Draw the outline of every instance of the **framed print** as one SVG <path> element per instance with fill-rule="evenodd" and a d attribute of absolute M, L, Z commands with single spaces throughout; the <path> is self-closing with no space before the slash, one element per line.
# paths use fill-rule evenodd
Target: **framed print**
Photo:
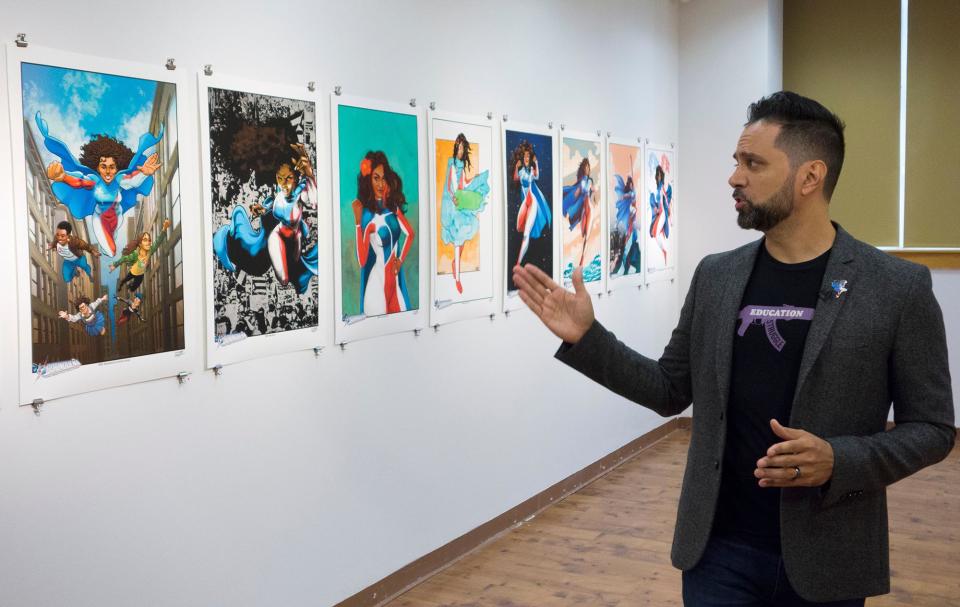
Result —
<path fill-rule="evenodd" d="M 428 250 L 422 232 L 425 210 L 419 170 L 424 164 L 420 113 L 413 108 L 404 105 L 333 95 L 331 99 L 331 139 L 334 183 L 335 339 L 336 343 L 423 328 L 426 314 L 420 314 L 425 291 L 421 264 Z"/>
<path fill-rule="evenodd" d="M 645 195 L 648 203 L 644 205 L 645 225 L 645 281 L 648 285 L 653 282 L 672 279 L 676 276 L 677 234 L 677 210 L 675 192 L 676 152 L 673 146 L 655 145 L 651 144 L 646 146 L 645 181 Z"/>
<path fill-rule="evenodd" d="M 572 274 L 575 269 L 581 269 L 586 290 L 592 294 L 600 294 L 604 289 L 605 268 L 603 236 L 604 231 L 603 180 L 603 143 L 599 134 L 563 130 L 561 140 L 561 173 L 562 193 L 561 266 L 563 285 L 572 289 Z"/>
<path fill-rule="evenodd" d="M 52 398 L 178 374 L 192 364 L 190 323 L 196 323 L 198 264 L 189 252 L 198 232 L 190 194 L 195 186 L 194 175 L 180 168 L 193 166 L 194 128 L 185 119 L 184 77 L 164 69 L 31 47 L 8 47 L 8 73 L 14 166 L 20 390 L 21 402 Z"/>
<path fill-rule="evenodd" d="M 607 138 L 607 191 L 607 223 L 609 235 L 606 240 L 608 253 L 606 257 L 609 269 L 607 275 L 607 290 L 611 291 L 624 287 L 635 287 L 643 284 L 644 218 L 642 200 L 639 194 L 642 189 L 644 160 L 642 139 Z"/>
<path fill-rule="evenodd" d="M 555 227 L 558 207 L 557 194 L 557 136 L 551 127 L 511 122 L 505 124 L 502 130 L 503 145 L 501 154 L 503 159 L 505 236 L 504 240 L 505 254 L 503 268 L 505 273 L 503 309 L 507 311 L 526 308 L 513 281 L 512 272 L 514 266 L 531 263 L 548 274 L 555 280 L 559 280 L 558 244 L 559 234 Z"/>
<path fill-rule="evenodd" d="M 498 310 L 497 272 L 499 268 L 500 238 L 498 173 L 492 165 L 499 152 L 499 139 L 493 132 L 498 125 L 490 118 L 464 116 L 432 110 L 428 115 L 428 142 L 431 224 L 433 231 L 431 242 L 431 325 L 493 314 Z"/>
<path fill-rule="evenodd" d="M 322 345 L 325 340 L 321 327 L 322 310 L 317 283 L 329 278 L 329 244 L 320 241 L 319 217 L 328 217 L 324 183 L 320 182 L 318 156 L 318 104 L 314 95 L 304 88 L 245 82 L 232 77 L 198 75 L 204 211 L 206 274 L 206 357 L 207 367 Z"/>

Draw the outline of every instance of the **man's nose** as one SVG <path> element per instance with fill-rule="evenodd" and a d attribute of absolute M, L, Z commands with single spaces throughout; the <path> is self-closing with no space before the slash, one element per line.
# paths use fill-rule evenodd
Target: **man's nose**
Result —
<path fill-rule="evenodd" d="M 733 188 L 741 187 L 745 185 L 745 180 L 743 176 L 742 172 L 739 167 L 735 167 L 732 173 L 728 179 L 728 184 Z"/>

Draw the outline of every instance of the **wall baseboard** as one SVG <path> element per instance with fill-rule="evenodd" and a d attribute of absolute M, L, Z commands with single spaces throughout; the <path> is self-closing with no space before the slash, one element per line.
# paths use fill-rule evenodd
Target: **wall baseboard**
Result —
<path fill-rule="evenodd" d="M 414 561 L 339 603 L 334 607 L 373 607 L 383 604 L 416 585 L 478 548 L 560 500 L 601 477 L 676 430 L 690 429 L 691 417 L 678 417 L 670 420 L 507 511 L 502 514 Z"/>

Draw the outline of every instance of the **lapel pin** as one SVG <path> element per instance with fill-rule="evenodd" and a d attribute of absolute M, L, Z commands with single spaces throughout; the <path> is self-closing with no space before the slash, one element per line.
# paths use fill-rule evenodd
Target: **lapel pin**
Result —
<path fill-rule="evenodd" d="M 838 299 L 844 293 L 849 289 L 846 288 L 847 282 L 846 280 L 833 280 L 831 283 L 831 288 L 834 294 L 834 297 Z"/>

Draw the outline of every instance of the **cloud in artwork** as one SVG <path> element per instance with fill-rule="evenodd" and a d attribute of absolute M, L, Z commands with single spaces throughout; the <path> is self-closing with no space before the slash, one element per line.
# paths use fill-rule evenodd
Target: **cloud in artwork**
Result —
<path fill-rule="evenodd" d="M 80 117 L 97 115 L 100 110 L 100 100 L 110 87 L 100 74 L 81 71 L 68 71 L 63 75 L 61 83 L 65 97 L 70 99 L 70 105 L 75 108 Z"/>
<path fill-rule="evenodd" d="M 140 137 L 149 130 L 149 125 L 152 112 L 150 106 L 144 106 L 140 111 L 133 115 L 125 118 L 122 122 L 118 132 L 117 138 L 128 146 L 132 150 L 136 151 L 139 143 Z"/>
<path fill-rule="evenodd" d="M 49 134 L 65 143 L 75 158 L 79 158 L 81 147 L 90 140 L 90 136 L 80 124 L 79 117 L 74 111 L 68 110 L 65 114 L 57 105 L 47 102 L 40 102 L 32 106 L 36 110 L 31 113 L 27 120 L 34 138 L 46 163 L 51 162 L 58 159 L 47 151 L 43 144 L 43 139 L 39 131 L 34 118 L 37 110 L 47 124 Z"/>

